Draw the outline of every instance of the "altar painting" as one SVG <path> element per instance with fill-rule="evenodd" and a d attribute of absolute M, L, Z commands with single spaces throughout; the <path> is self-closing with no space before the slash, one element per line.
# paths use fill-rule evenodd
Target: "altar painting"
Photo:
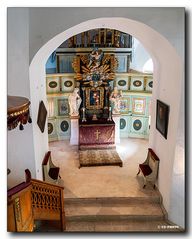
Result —
<path fill-rule="evenodd" d="M 96 89 L 91 87 L 87 87 L 89 88 L 86 88 L 86 108 L 89 109 L 103 109 L 104 103 L 104 91 L 103 87 L 97 87 Z"/>

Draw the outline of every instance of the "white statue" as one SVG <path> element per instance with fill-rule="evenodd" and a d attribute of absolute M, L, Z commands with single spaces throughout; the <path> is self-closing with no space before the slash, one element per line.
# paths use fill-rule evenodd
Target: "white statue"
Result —
<path fill-rule="evenodd" d="M 121 91 L 118 91 L 117 87 L 114 87 L 114 89 L 110 96 L 110 100 L 113 105 L 113 108 L 112 113 L 115 114 L 119 114 L 120 112 L 120 100 L 122 96 L 122 95 Z"/>
<path fill-rule="evenodd" d="M 78 116 L 79 114 L 79 108 L 82 101 L 82 100 L 78 93 L 79 91 L 79 89 L 78 88 L 74 88 L 74 89 L 73 93 L 70 94 L 68 99 L 70 108 L 70 115 L 73 116 Z"/>

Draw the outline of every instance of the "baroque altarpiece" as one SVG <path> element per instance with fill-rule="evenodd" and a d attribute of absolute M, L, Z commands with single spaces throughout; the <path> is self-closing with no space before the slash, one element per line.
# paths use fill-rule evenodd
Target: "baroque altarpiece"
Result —
<path fill-rule="evenodd" d="M 109 120 L 109 109 L 110 105 L 109 100 L 109 96 L 111 89 L 111 84 L 115 78 L 115 72 L 118 66 L 118 62 L 114 54 L 105 54 L 99 49 L 95 48 L 90 54 L 81 55 L 77 55 L 74 59 L 72 65 L 76 74 L 74 77 L 79 86 L 81 97 L 82 98 L 81 117 L 82 121 L 87 121 L 104 119 Z"/>
<path fill-rule="evenodd" d="M 74 77 L 80 90 L 80 94 L 82 101 L 80 110 L 79 133 L 79 140 L 80 148 L 89 147 L 94 148 L 113 147 L 115 143 L 115 125 L 112 119 L 111 114 L 111 108 L 109 98 L 111 91 L 111 86 L 115 78 L 115 73 L 118 66 L 118 60 L 116 59 L 114 54 L 104 54 L 102 50 L 95 47 L 90 54 L 78 55 L 74 58 L 72 65 L 74 69 L 75 73 Z"/>

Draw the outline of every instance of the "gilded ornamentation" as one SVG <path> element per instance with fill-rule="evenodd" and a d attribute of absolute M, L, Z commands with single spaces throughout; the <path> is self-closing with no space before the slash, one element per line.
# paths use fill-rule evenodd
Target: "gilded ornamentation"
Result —
<path fill-rule="evenodd" d="M 102 85 L 107 85 L 109 81 L 111 81 L 115 79 L 115 72 L 118 66 L 118 62 L 117 57 L 116 59 L 114 55 L 108 54 L 104 54 L 101 49 L 94 48 L 90 54 L 77 56 L 74 59 L 72 65 L 76 74 L 75 79 L 78 81 L 83 81 L 83 84 L 91 86 L 95 88 Z"/>
<path fill-rule="evenodd" d="M 15 214 L 16 220 L 17 222 L 21 222 L 21 213 L 20 200 L 21 199 L 17 198 L 15 200 L 15 206 L 14 204 L 15 208 Z"/>

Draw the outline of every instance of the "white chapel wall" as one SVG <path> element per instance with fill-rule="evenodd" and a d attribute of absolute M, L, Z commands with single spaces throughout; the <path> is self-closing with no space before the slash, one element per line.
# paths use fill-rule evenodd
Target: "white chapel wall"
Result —
<path fill-rule="evenodd" d="M 7 41 L 8 49 L 8 56 L 7 73 L 8 77 L 7 84 L 7 93 L 10 95 L 16 95 L 26 97 L 30 99 L 29 71 L 29 10 L 26 8 L 19 8 L 15 9 L 8 9 L 8 37 Z M 7 131 L 7 167 L 12 171 L 8 176 L 8 188 L 12 187 L 24 181 L 25 175 L 24 169 L 29 168 L 31 172 L 33 177 L 35 177 L 35 165 L 34 156 L 33 137 L 32 124 L 26 124 L 23 131 L 20 131 L 18 127 L 10 131 Z"/>

